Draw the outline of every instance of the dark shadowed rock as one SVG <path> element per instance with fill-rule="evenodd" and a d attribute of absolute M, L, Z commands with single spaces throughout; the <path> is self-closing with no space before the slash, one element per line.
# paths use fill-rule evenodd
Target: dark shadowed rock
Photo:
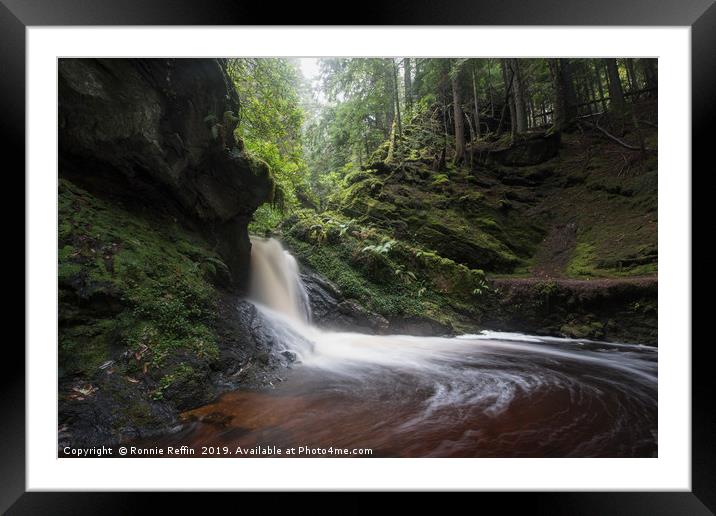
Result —
<path fill-rule="evenodd" d="M 422 336 L 450 336 L 455 335 L 455 330 L 451 325 L 442 323 L 426 317 L 409 316 L 403 317 L 391 317 L 389 330 L 391 334 L 398 334 Z"/>
<path fill-rule="evenodd" d="M 134 353 L 125 353 L 115 361 L 109 361 L 88 378 L 71 377 L 61 378 L 59 389 L 59 450 L 65 446 L 82 447 L 109 445 L 166 433 L 178 424 L 179 412 L 208 403 L 221 393 L 238 388 L 261 388 L 277 383 L 287 368 L 297 361 L 297 355 L 286 348 L 284 339 L 253 305 L 230 294 L 222 293 L 218 303 L 218 317 L 219 357 L 208 367 L 190 353 L 178 353 L 168 359 L 191 367 L 190 374 L 174 375 L 174 381 L 162 390 L 162 396 L 156 396 L 162 386 L 149 375 L 140 373 L 133 376 L 121 374 L 122 365 L 136 359 Z"/>
<path fill-rule="evenodd" d="M 493 297 L 482 319 L 483 327 L 497 330 L 522 332 L 541 335 L 549 335 L 657 345 L 658 341 L 658 282 L 656 277 L 636 277 L 583 280 L 544 278 L 504 278 L 491 280 L 492 285 L 499 293 Z"/>
<path fill-rule="evenodd" d="M 561 136 L 560 132 L 546 133 L 541 132 L 521 135 L 507 145 L 500 142 L 476 145 L 472 151 L 478 163 L 489 165 L 516 166 L 530 166 L 542 163 L 556 156 L 559 151 Z"/>
<path fill-rule="evenodd" d="M 231 296 L 225 296 L 220 303 L 219 312 L 220 357 L 214 367 L 215 371 L 213 381 L 221 390 L 234 389 L 241 387 L 255 387 L 266 386 L 274 383 L 283 369 L 298 361 L 297 354 L 287 348 L 287 335 L 282 328 L 270 323 L 252 303 L 244 300 L 238 300 Z M 293 340 L 301 336 L 291 334 Z"/>
<path fill-rule="evenodd" d="M 454 334 L 454 329 L 427 317 L 405 316 L 394 316 L 389 319 L 368 310 L 352 299 L 346 299 L 336 285 L 313 271 L 307 270 L 301 276 L 308 293 L 312 311 L 313 323 L 322 328 L 340 331 L 354 331 L 372 334 L 401 334 L 427 336 L 446 335 Z"/>
<path fill-rule="evenodd" d="M 302 275 L 302 279 L 307 290 L 311 307 L 313 323 L 322 328 L 345 331 L 347 330 L 364 332 L 374 334 L 386 333 L 389 327 L 389 323 L 385 318 L 366 309 L 354 301 L 345 298 L 336 285 L 319 275 L 311 271 L 305 271 Z"/>
<path fill-rule="evenodd" d="M 226 73 L 223 61 L 215 59 L 60 59 L 59 64 L 59 123 L 60 173 L 93 190 L 111 184 L 114 190 L 125 190 L 128 197 L 143 198 L 160 203 L 174 202 L 188 218 L 200 222 L 208 238 L 214 243 L 231 271 L 234 286 L 242 287 L 246 278 L 250 249 L 246 227 L 254 210 L 271 196 L 273 186 L 268 165 L 245 154 L 242 142 L 235 140 L 233 133 L 240 111 L 239 99 Z"/>

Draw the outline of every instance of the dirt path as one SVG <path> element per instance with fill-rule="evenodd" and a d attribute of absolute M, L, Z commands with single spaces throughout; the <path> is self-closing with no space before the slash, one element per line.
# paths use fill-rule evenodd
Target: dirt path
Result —
<path fill-rule="evenodd" d="M 654 285 L 658 285 L 658 276 L 652 276 L 626 277 L 620 278 L 605 278 L 583 279 L 553 278 L 549 279 L 560 286 L 575 290 L 586 290 L 605 289 L 616 286 L 623 285 L 631 285 L 641 287 L 648 287 Z M 545 277 L 529 277 L 527 278 L 496 278 L 488 280 L 496 287 L 521 287 L 530 288 L 535 285 L 545 281 Z"/>
<path fill-rule="evenodd" d="M 534 257 L 534 263 L 531 269 L 532 274 L 537 277 L 542 277 L 559 278 L 564 276 L 576 244 L 576 236 L 577 226 L 573 221 L 567 224 L 553 226 L 541 244 Z"/>

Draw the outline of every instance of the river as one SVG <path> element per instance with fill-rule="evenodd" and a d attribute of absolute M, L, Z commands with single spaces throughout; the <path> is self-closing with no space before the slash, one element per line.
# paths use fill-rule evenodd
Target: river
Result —
<path fill-rule="evenodd" d="M 281 349 L 296 354 L 297 362 L 282 382 L 267 390 L 228 392 L 213 403 L 183 414 L 184 428 L 162 439 L 162 445 L 191 445 L 231 449 L 229 455 L 261 455 L 284 456 L 290 448 L 305 450 L 295 456 L 451 457 L 649 457 L 657 455 L 657 351 L 656 347 L 491 332 L 447 338 L 397 335 L 383 336 L 324 331 L 311 325 L 308 299 L 294 258 L 275 240 L 253 239 L 251 297 L 274 330 Z"/>

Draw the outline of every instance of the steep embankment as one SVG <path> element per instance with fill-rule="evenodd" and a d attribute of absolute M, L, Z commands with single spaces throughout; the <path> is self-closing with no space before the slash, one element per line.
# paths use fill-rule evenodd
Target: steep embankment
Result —
<path fill-rule="evenodd" d="M 235 302 L 235 294 L 245 287 L 250 254 L 247 225 L 255 208 L 272 196 L 273 184 L 267 165 L 248 156 L 233 136 L 234 120 L 241 108 L 220 61 L 177 59 L 126 60 L 62 59 L 59 65 L 59 331 L 59 405 L 60 445 L 106 444 L 164 429 L 175 420 L 178 411 L 209 401 L 218 391 L 235 386 L 268 383 L 278 359 L 269 353 L 270 340 L 252 304 Z"/>
<path fill-rule="evenodd" d="M 474 144 L 463 167 L 445 166 L 437 155 L 410 138 L 410 126 L 403 143 L 405 159 L 401 160 L 377 153 L 377 162 L 346 175 L 341 191 L 332 198 L 329 211 L 319 215 L 307 210 L 283 223 L 283 238 L 305 263 L 335 282 L 344 293 L 391 320 L 425 318 L 439 322 L 438 328 L 465 331 L 479 327 L 656 344 L 657 196 L 656 154 L 627 150 L 594 131 L 579 130 L 569 134 L 535 134 L 512 143 L 507 139 Z M 641 128 L 647 147 L 656 147 L 657 130 Z M 655 105 L 643 105 L 637 116 L 647 119 L 655 113 Z M 634 140 L 633 128 L 621 121 L 621 137 Z"/>

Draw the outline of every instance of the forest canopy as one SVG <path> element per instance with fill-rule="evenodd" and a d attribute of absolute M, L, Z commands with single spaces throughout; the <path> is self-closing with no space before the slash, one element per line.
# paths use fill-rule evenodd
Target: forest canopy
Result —
<path fill-rule="evenodd" d="M 259 210 L 255 218 L 263 224 L 278 223 L 281 214 L 298 206 L 322 207 L 345 176 L 372 162 L 416 159 L 432 152 L 439 165 L 458 165 L 469 156 L 469 150 L 476 142 L 494 140 L 508 135 L 513 139 L 537 130 L 570 131 L 578 120 L 608 111 L 628 113 L 629 106 L 640 99 L 655 94 L 658 61 L 644 58 L 611 58 L 589 59 L 544 58 L 526 59 L 502 58 L 398 58 L 242 58 L 229 60 L 228 71 L 242 101 L 238 134 L 249 152 L 270 165 L 277 188 L 276 202 Z"/>

